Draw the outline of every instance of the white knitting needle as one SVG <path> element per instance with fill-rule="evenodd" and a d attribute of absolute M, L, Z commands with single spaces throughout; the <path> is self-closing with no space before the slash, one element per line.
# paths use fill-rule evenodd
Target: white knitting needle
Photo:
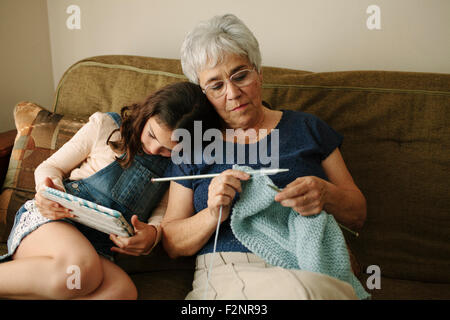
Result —
<path fill-rule="evenodd" d="M 222 213 L 223 207 L 221 204 L 220 208 L 219 215 L 216 228 L 214 244 L 212 255 L 211 257 L 210 255 L 210 264 L 207 273 L 207 278 L 205 286 L 204 300 L 206 300 L 207 296 L 208 286 L 210 282 L 210 278 L 212 269 L 213 263 L 216 253 L 216 247 L 218 239 L 219 230 L 221 218 L 222 218 Z"/>
<path fill-rule="evenodd" d="M 212 178 L 217 176 L 221 174 L 220 173 L 216 173 L 214 174 L 205 174 L 199 175 L 181 176 L 172 177 L 156 178 L 152 178 L 151 181 L 154 182 L 162 182 L 167 181 L 184 180 L 195 179 Z M 289 169 L 282 169 L 278 168 L 272 169 L 266 169 L 262 169 L 256 170 L 252 170 L 245 172 L 251 175 L 268 175 L 277 174 L 277 173 L 289 171 Z"/>

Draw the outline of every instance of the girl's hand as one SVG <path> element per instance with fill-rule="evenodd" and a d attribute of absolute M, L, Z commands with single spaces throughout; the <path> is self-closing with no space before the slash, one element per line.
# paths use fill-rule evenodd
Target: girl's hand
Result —
<path fill-rule="evenodd" d="M 303 216 L 319 214 L 324 208 L 328 182 L 320 178 L 312 176 L 298 178 L 289 184 L 279 193 L 275 197 L 275 201 L 278 201 L 282 205 L 286 207 L 290 207 Z"/>
<path fill-rule="evenodd" d="M 223 208 L 221 222 L 225 221 L 228 218 L 232 201 L 236 193 L 237 192 L 242 192 L 240 180 L 249 180 L 250 175 L 242 171 L 231 169 L 223 171 L 219 176 L 212 178 L 208 191 L 208 208 L 209 212 L 215 219 L 216 222 L 219 217 L 221 205 Z"/>
<path fill-rule="evenodd" d="M 110 239 L 118 246 L 110 248 L 112 251 L 135 256 L 146 255 L 150 253 L 156 240 L 157 232 L 156 227 L 143 222 L 139 221 L 137 215 L 132 215 L 131 222 L 134 228 L 135 234 L 131 237 L 122 237 L 112 234 L 110 235 Z"/>
<path fill-rule="evenodd" d="M 75 217 L 75 215 L 71 213 L 71 210 L 62 206 L 62 205 L 54 201 L 50 200 L 46 198 L 42 195 L 42 187 L 37 194 L 36 192 L 35 199 L 35 203 L 38 208 L 41 215 L 49 219 L 53 220 L 57 220 L 70 217 Z M 64 192 L 66 191 L 55 185 L 51 179 L 47 177 L 44 182 L 42 186 L 47 186 Z"/>

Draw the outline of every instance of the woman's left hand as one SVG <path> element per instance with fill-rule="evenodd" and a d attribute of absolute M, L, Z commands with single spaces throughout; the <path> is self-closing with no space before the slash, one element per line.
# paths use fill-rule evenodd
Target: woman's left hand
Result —
<path fill-rule="evenodd" d="M 289 184 L 279 193 L 275 197 L 275 201 L 278 201 L 283 206 L 291 208 L 303 216 L 319 214 L 324 208 L 328 182 L 320 178 L 312 176 L 298 178 Z"/>
<path fill-rule="evenodd" d="M 139 221 L 137 215 L 132 215 L 131 222 L 134 228 L 135 234 L 131 237 L 122 237 L 112 234 L 111 233 L 110 238 L 118 247 L 112 247 L 111 250 L 117 252 L 135 256 L 137 256 L 149 254 L 153 245 L 156 240 L 157 232 L 156 227 L 143 222 Z"/>

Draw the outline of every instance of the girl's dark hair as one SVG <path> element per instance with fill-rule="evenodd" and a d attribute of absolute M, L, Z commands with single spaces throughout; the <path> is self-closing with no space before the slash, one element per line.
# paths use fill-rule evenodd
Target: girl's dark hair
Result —
<path fill-rule="evenodd" d="M 222 125 L 221 119 L 198 85 L 188 82 L 177 82 L 166 86 L 147 97 L 143 103 L 135 103 L 130 106 L 126 106 L 121 109 L 122 124 L 120 128 L 112 132 L 107 141 L 108 144 L 117 152 L 124 153 L 123 157 L 115 157 L 122 167 L 129 167 L 136 154 L 142 154 L 141 134 L 145 125 L 151 116 L 158 116 L 157 121 L 162 125 L 171 130 L 180 129 L 186 129 L 193 135 L 194 121 L 202 121 L 202 129 L 215 128 L 221 129 Z M 109 141 L 113 133 L 120 129 L 121 139 L 118 141 Z"/>

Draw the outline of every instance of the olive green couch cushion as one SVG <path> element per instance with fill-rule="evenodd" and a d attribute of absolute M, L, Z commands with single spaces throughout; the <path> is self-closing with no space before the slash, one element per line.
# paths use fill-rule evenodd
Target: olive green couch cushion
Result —
<path fill-rule="evenodd" d="M 187 80 L 182 74 L 179 61 L 167 59 L 157 59 L 129 56 L 101 56 L 83 60 L 70 67 L 64 74 L 60 81 L 56 91 L 54 107 L 53 111 L 62 114 L 75 114 L 79 116 L 87 116 L 96 111 L 109 112 L 107 111 L 119 112 L 122 107 L 145 99 L 150 93 L 167 84 L 174 82 Z"/>
<path fill-rule="evenodd" d="M 355 181 L 367 198 L 368 209 L 366 222 L 358 238 L 346 233 L 346 239 L 364 271 L 371 265 L 379 266 L 381 273 L 381 289 L 368 290 L 375 299 L 450 299 L 450 218 L 449 214 L 450 202 L 449 192 L 450 170 L 450 74 L 373 71 L 355 71 L 320 73 L 269 67 L 263 67 L 263 97 L 273 108 L 299 110 L 317 115 L 345 137 L 341 151 Z M 149 93 L 171 82 L 186 80 L 181 71 L 179 60 L 129 56 L 99 56 L 80 61 L 66 71 L 57 89 L 53 111 L 65 115 L 85 117 L 96 111 L 119 111 L 122 106 L 144 99 Z M 190 287 L 193 269 L 193 258 L 170 260 L 160 246 L 151 256 L 139 258 L 120 257 L 119 263 L 136 279 L 141 298 L 180 298 Z M 361 274 L 363 285 L 370 275 Z"/>

